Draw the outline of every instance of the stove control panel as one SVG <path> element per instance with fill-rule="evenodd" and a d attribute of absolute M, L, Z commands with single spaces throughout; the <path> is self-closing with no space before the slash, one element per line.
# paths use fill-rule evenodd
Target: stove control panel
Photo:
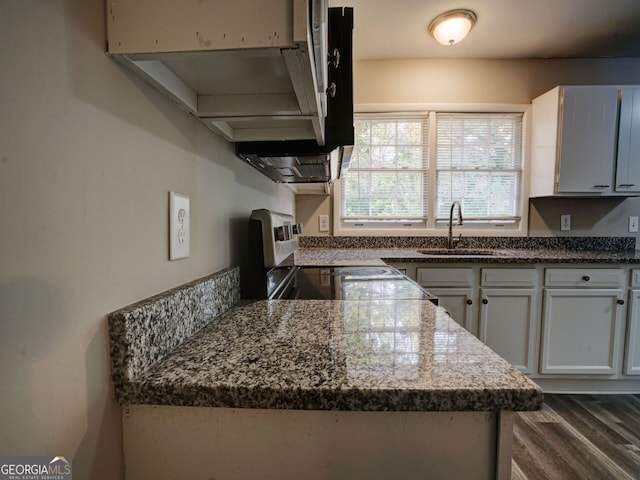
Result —
<path fill-rule="evenodd" d="M 271 268 L 279 264 L 297 249 L 297 242 L 296 235 L 302 232 L 302 225 L 294 223 L 293 215 L 275 212 L 266 209 L 252 210 L 250 220 L 260 222 L 262 234 L 262 244 L 264 259 L 264 268 Z"/>

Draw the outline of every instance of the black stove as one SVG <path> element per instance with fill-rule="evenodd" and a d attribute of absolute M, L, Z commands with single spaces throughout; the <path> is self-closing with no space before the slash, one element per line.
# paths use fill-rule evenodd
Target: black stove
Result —
<path fill-rule="evenodd" d="M 249 226 L 250 266 L 240 278 L 244 282 L 243 291 L 243 299 L 316 299 L 325 300 L 414 299 L 431 301 L 437 304 L 437 298 L 426 291 L 419 285 L 394 268 L 384 265 L 326 266 L 295 266 L 294 252 L 297 247 L 297 234 L 301 233 L 302 227 L 294 223 L 291 215 L 261 210 L 253 210 Z"/>
<path fill-rule="evenodd" d="M 269 298 L 274 299 L 319 299 L 342 300 L 397 299 L 413 299 L 437 301 L 434 297 L 417 284 L 393 268 L 384 266 L 348 266 L 346 267 L 295 267 L 289 270 L 288 275 L 280 283 L 270 282 L 277 287 L 270 293 Z M 273 269 L 267 273 L 268 278 L 274 275 L 280 277 L 282 273 L 277 269 Z"/>

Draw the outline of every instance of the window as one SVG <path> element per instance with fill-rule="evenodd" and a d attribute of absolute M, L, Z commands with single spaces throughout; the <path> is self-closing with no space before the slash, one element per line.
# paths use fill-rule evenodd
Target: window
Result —
<path fill-rule="evenodd" d="M 343 218 L 353 222 L 394 222 L 425 221 L 427 216 L 427 202 L 426 197 L 428 174 L 428 118 L 406 116 L 398 118 L 388 117 L 362 118 L 358 117 L 356 121 L 356 146 L 349 169 L 342 182 L 343 192 Z"/>
<path fill-rule="evenodd" d="M 489 228 L 518 229 L 522 213 L 522 145 L 523 113 L 449 113 L 439 112 L 408 115 L 380 115 L 364 114 L 356 115 L 356 144 L 349 169 L 341 181 L 340 204 L 340 223 L 343 228 L 415 228 L 431 229 L 441 227 L 448 223 L 450 207 L 453 201 L 461 201 L 466 228 L 484 229 Z"/>
<path fill-rule="evenodd" d="M 520 219 L 522 156 L 522 114 L 462 114 L 438 113 L 436 131 L 437 139 L 436 154 L 437 184 L 436 189 L 437 205 L 436 220 L 448 220 L 450 205 L 455 200 L 460 201 L 463 207 L 465 221 L 478 223 L 497 222 L 506 222 L 513 223 Z"/>

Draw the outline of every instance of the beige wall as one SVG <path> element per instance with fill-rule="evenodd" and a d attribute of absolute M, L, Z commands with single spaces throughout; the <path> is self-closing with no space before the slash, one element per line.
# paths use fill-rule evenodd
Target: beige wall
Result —
<path fill-rule="evenodd" d="M 475 60 L 379 60 L 359 61 L 354 64 L 354 101 L 357 109 L 363 111 L 391 104 L 409 106 L 419 104 L 424 105 L 464 103 L 469 104 L 529 104 L 532 99 L 559 84 L 640 84 L 640 59 Z M 628 215 L 640 215 L 638 200 L 615 201 L 616 207 L 611 209 L 609 200 L 576 200 L 569 202 L 565 199 L 551 199 L 535 203 L 537 207 L 531 211 L 531 235 L 559 235 L 559 214 L 572 213 L 576 230 L 568 233 L 572 235 L 626 235 Z M 324 202 L 319 207 L 309 211 L 302 209 L 298 210 L 298 218 L 310 232 L 318 214 L 332 215 L 330 202 Z"/>
<path fill-rule="evenodd" d="M 298 223 L 304 218 L 304 235 L 324 236 L 328 236 L 333 233 L 330 225 L 330 232 L 326 233 L 319 232 L 319 215 L 324 214 L 328 214 L 332 209 L 332 197 L 328 195 L 297 195 L 295 200 L 296 208 L 296 216 Z"/>
<path fill-rule="evenodd" d="M 357 62 L 354 66 L 354 100 L 355 104 L 404 103 L 530 103 L 532 99 L 559 84 L 640 84 L 640 59 L 581 59 L 517 60 L 456 60 L 386 60 Z"/>
<path fill-rule="evenodd" d="M 293 213 L 294 199 L 289 188 L 278 186 L 235 157 L 232 148 L 104 55 L 104 0 L 0 1 L 0 88 L 1 94 L 0 137 L 0 415 L 0 455 L 72 455 L 75 479 L 121 479 L 123 470 L 120 409 L 114 401 L 109 378 L 108 345 L 105 315 L 120 307 L 242 261 L 246 246 L 246 227 L 250 209 L 262 207 Z M 183 260 L 168 262 L 168 191 L 175 191 L 191 196 L 191 257 Z"/>
<path fill-rule="evenodd" d="M 529 232 L 530 236 L 563 236 L 567 233 L 572 236 L 620 236 L 635 235 L 628 233 L 628 216 L 640 216 L 640 198 L 630 198 L 626 199 L 608 198 L 599 199 L 595 198 L 538 198 L 530 200 Z M 571 215 L 571 232 L 560 231 L 560 217 L 563 213 Z M 636 237 L 636 242 L 640 243 L 640 239 Z"/>

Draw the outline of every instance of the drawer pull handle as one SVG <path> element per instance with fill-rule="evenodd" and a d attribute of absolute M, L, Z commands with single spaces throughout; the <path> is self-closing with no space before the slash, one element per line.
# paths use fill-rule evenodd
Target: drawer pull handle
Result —
<path fill-rule="evenodd" d="M 488 300 L 489 299 L 484 298 L 483 300 L 482 298 L 482 303 L 485 305 L 489 303 Z"/>
<path fill-rule="evenodd" d="M 618 299 L 617 302 L 620 305 L 624 305 L 625 301 L 622 299 Z"/>
<path fill-rule="evenodd" d="M 467 305 L 472 305 L 473 303 L 474 302 L 470 299 L 467 299 L 466 301 Z"/>
<path fill-rule="evenodd" d="M 586 282 L 590 281 L 590 276 L 586 275 L 585 275 L 581 278 Z"/>
<path fill-rule="evenodd" d="M 611 186 L 609 185 L 594 185 L 593 188 L 597 189 L 601 189 L 608 188 Z"/>
<path fill-rule="evenodd" d="M 635 184 L 622 184 L 618 185 L 618 188 L 629 188 L 635 186 Z"/>

